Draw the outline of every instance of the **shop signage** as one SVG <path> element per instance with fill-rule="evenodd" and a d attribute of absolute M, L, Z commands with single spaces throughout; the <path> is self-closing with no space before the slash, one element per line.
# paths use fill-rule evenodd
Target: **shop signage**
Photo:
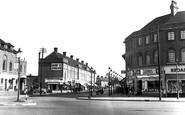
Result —
<path fill-rule="evenodd" d="M 51 66 L 51 70 L 62 70 L 62 63 L 52 63 Z"/>
<path fill-rule="evenodd" d="M 166 75 L 167 74 L 177 74 L 175 73 L 181 74 L 185 74 L 185 66 L 180 66 L 176 68 L 176 66 L 173 66 L 169 67 L 164 67 Z"/>
<path fill-rule="evenodd" d="M 60 82 L 62 80 L 58 79 L 45 79 L 45 83 L 49 83 L 56 82 Z"/>
<path fill-rule="evenodd" d="M 156 69 L 144 69 L 143 72 L 144 75 L 149 75 L 158 73 L 156 71 Z"/>

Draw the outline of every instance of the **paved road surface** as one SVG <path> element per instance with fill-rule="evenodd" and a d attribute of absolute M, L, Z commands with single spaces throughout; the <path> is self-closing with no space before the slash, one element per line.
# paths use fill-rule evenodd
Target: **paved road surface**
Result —
<path fill-rule="evenodd" d="M 183 102 L 153 102 L 133 101 L 107 101 L 87 100 L 78 100 L 72 96 L 73 97 L 69 98 L 62 96 L 62 97 L 58 95 L 59 96 L 47 96 L 39 97 L 41 96 L 35 97 L 30 97 L 30 99 L 35 101 L 38 104 L 34 106 L 0 106 L 0 114 L 3 115 L 184 115 L 185 113 L 185 103 Z"/>

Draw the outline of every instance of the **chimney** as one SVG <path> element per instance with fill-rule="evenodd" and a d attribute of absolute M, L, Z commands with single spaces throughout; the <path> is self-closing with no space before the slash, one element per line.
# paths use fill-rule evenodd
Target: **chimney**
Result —
<path fill-rule="evenodd" d="M 177 5 L 177 4 L 178 3 L 173 0 L 171 2 L 170 8 L 171 10 L 171 15 L 174 16 L 177 12 L 178 8 L 179 9 Z"/>
<path fill-rule="evenodd" d="M 73 59 L 73 55 L 70 55 L 70 58 Z"/>
<path fill-rule="evenodd" d="M 82 59 L 81 63 L 83 64 L 84 62 Z"/>
<path fill-rule="evenodd" d="M 88 63 L 86 63 L 86 66 L 88 66 Z"/>
<path fill-rule="evenodd" d="M 63 55 L 66 56 L 66 52 L 63 52 Z"/>
<path fill-rule="evenodd" d="M 75 58 L 77 59 L 75 60 L 79 62 L 79 58 Z"/>
<path fill-rule="evenodd" d="M 54 49 L 54 52 L 57 52 L 58 50 L 58 48 L 56 46 Z"/>

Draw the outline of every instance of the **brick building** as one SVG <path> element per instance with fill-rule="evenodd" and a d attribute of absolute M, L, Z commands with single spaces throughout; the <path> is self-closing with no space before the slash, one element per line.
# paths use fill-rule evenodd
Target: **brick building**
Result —
<path fill-rule="evenodd" d="M 127 81 L 135 90 L 135 92 L 139 90 L 142 91 L 158 91 L 159 87 L 158 62 L 160 62 L 161 74 L 162 88 L 163 91 L 169 94 L 175 94 L 177 91 L 177 84 L 179 84 L 179 90 L 181 94 L 185 94 L 185 11 L 178 12 L 177 2 L 172 1 L 170 7 L 171 13 L 163 16 L 158 17 L 153 20 L 146 25 L 142 29 L 135 31 L 126 38 L 124 42 L 126 47 L 126 51 L 123 57 L 126 61 Z"/>
<path fill-rule="evenodd" d="M 60 93 L 67 90 L 74 91 L 86 90 L 91 86 L 91 82 L 92 82 L 92 86 L 95 85 L 95 72 L 92 68 L 88 66 L 88 63 L 84 63 L 84 61 L 82 61 L 80 62 L 78 58 L 75 60 L 72 54 L 69 58 L 66 54 L 66 52 L 62 52 L 64 53 L 62 54 L 58 52 L 58 48 L 54 48 L 54 51 L 45 58 L 44 59 L 40 59 L 39 64 L 39 81 L 38 79 L 39 83 L 41 78 L 41 80 L 42 86 L 53 93 Z"/>
<path fill-rule="evenodd" d="M 18 69 L 17 71 L 16 64 L 18 63 L 17 54 L 18 52 L 12 48 L 14 48 L 14 46 L 12 44 L 4 42 L 1 38 L 0 40 L 0 91 L 16 91 L 17 89 Z M 21 90 L 24 90 L 24 87 L 26 75 L 27 67 L 27 63 L 25 59 L 21 59 L 20 62 L 20 70 L 21 78 L 22 78 L 20 82 Z"/>

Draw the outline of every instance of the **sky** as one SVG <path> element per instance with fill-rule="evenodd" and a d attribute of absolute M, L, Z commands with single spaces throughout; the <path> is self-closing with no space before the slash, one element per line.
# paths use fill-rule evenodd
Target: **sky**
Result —
<path fill-rule="evenodd" d="M 131 33 L 140 29 L 155 18 L 170 13 L 170 8 L 171 0 L 0 0 L 0 38 L 6 42 L 10 42 L 16 51 L 19 47 L 22 51 L 21 58 L 27 59 L 27 74 L 38 75 L 38 55 L 40 48 L 46 48 L 47 50 L 43 57 L 49 56 L 48 55 L 53 52 L 54 47 L 58 47 L 58 53 L 67 52 L 67 56 L 73 55 L 75 59 L 78 58 L 86 63 L 96 71 L 97 75 L 104 76 L 108 71 L 108 67 L 119 74 L 121 74 L 121 70 L 125 70 L 125 62 L 122 56 L 125 52 L 125 44 L 123 43 L 126 37 L 130 35 Z M 179 10 L 177 11 L 185 11 L 185 0 L 176 0 Z"/>

